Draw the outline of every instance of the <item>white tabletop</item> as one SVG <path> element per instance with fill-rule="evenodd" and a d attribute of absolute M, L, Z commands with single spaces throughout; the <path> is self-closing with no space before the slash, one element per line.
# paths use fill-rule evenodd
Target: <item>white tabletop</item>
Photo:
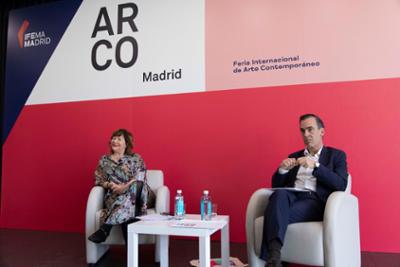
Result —
<path fill-rule="evenodd" d="M 199 237 L 204 236 L 209 236 L 222 228 L 229 223 L 229 216 L 220 215 L 213 217 L 210 221 L 201 220 L 200 215 L 196 214 L 188 214 L 181 220 L 177 220 L 173 219 L 167 220 L 146 220 L 146 217 L 142 220 L 128 225 L 128 233 L 148 234 L 165 235 L 188 236 L 195 236 Z"/>
<path fill-rule="evenodd" d="M 166 216 L 165 217 L 157 215 L 144 216 L 141 221 L 129 224 L 128 227 L 128 267 L 138 267 L 139 262 L 138 259 L 138 244 L 140 234 L 153 234 L 158 235 L 159 245 L 160 267 L 168 267 L 169 261 L 168 251 L 169 245 L 169 235 L 182 236 L 193 236 L 199 238 L 199 258 L 201 267 L 210 267 L 210 245 L 211 235 L 221 229 L 221 250 L 222 266 L 229 267 L 229 216 L 223 216 L 219 215 L 214 217 L 208 221 L 201 220 L 200 215 L 188 214 L 181 220 L 176 220 Z"/>

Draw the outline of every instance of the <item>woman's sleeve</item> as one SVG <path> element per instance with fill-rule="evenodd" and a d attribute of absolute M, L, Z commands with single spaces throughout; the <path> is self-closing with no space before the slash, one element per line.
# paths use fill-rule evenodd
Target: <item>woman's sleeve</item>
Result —
<path fill-rule="evenodd" d="M 104 158 L 100 159 L 97 167 L 95 171 L 95 185 L 100 186 L 107 189 L 108 188 L 108 184 L 107 177 L 104 171 L 103 166 L 103 159 Z"/>

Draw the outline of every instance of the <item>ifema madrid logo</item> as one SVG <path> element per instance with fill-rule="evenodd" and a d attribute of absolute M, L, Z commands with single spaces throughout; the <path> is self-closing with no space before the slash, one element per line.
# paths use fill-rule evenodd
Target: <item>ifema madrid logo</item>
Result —
<path fill-rule="evenodd" d="M 44 30 L 40 31 L 32 32 L 26 32 L 30 24 L 29 20 L 24 20 L 18 32 L 18 39 L 19 47 L 21 48 L 32 47 L 36 47 L 45 45 L 49 45 L 51 42 L 51 38 L 47 36 Z"/>

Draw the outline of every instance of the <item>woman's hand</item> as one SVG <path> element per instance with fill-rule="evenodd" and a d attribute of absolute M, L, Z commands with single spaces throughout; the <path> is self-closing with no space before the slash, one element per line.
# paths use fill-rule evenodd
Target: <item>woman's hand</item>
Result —
<path fill-rule="evenodd" d="M 111 189 L 113 193 L 120 194 L 124 193 L 127 189 L 130 186 L 126 184 L 116 184 L 112 182 L 110 182 L 110 189 Z"/>

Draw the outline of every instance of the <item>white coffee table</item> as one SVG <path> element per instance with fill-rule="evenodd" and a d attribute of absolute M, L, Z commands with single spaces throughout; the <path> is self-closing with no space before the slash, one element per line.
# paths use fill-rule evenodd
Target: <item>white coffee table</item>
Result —
<path fill-rule="evenodd" d="M 221 230 L 221 251 L 222 267 L 229 267 L 229 216 L 218 215 L 210 221 L 200 221 L 200 215 L 187 214 L 184 220 L 160 220 L 144 221 L 144 220 L 134 223 L 128 225 L 128 248 L 127 246 L 128 267 L 138 267 L 138 261 L 139 257 L 138 250 L 138 246 L 139 234 L 145 234 L 158 235 L 160 239 L 160 267 L 168 267 L 169 257 L 169 235 L 180 236 L 190 236 L 199 237 L 199 253 L 200 267 L 210 267 L 210 236 L 219 230 Z"/>

